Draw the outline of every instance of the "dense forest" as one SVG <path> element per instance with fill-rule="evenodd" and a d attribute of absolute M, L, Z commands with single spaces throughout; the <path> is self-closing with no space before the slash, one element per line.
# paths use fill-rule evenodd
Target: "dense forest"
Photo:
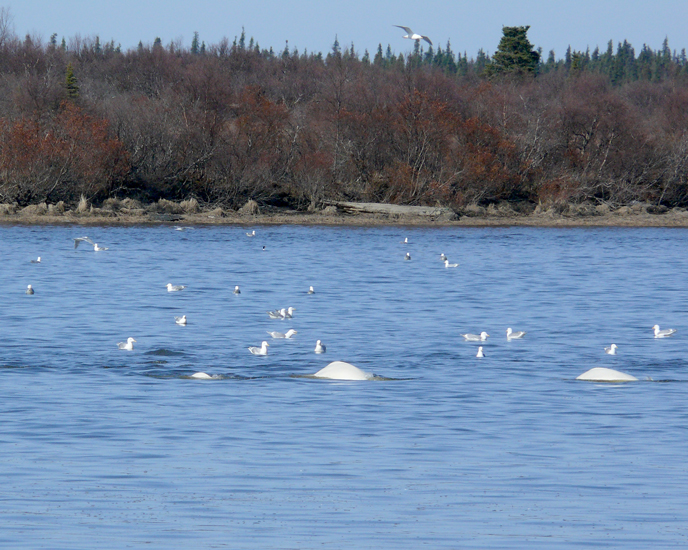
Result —
<path fill-rule="evenodd" d="M 481 50 L 474 58 L 452 52 L 451 45 L 399 54 L 381 46 L 372 54 L 334 43 L 327 54 L 262 48 L 246 35 L 207 46 L 196 33 L 190 49 L 177 42 L 164 45 L 159 39 L 127 51 L 95 38 L 40 41 L 33 36 L 17 37 L 10 29 L 7 10 L 0 11 L 0 202 L 24 205 L 62 200 L 74 205 L 82 194 L 95 204 L 111 197 L 132 197 L 143 201 L 196 199 L 202 203 L 235 208 L 254 198 L 258 203 L 304 209 L 337 199 L 460 207 L 468 204 L 585 202 L 618 205 L 639 201 L 668 206 L 688 206 L 688 63 L 685 52 L 671 52 L 667 41 L 658 52 L 644 46 L 638 54 L 627 42 L 591 52 L 567 51 L 564 59 L 544 55 L 527 41 L 527 27 L 503 27 L 504 35 L 491 58 Z"/>

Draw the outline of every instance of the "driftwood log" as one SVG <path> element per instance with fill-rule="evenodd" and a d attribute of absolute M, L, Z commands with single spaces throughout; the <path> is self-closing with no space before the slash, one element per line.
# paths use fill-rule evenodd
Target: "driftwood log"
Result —
<path fill-rule="evenodd" d="M 392 217 L 425 217 L 433 219 L 450 221 L 458 218 L 457 214 L 450 208 L 444 207 L 410 206 L 376 203 L 367 203 L 332 201 L 326 201 L 325 204 L 335 206 L 344 213 L 355 214 L 383 214 Z"/>

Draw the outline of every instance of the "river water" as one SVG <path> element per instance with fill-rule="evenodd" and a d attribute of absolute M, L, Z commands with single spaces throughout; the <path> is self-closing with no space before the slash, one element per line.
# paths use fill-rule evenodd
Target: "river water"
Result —
<path fill-rule="evenodd" d="M 0 481 L 0 547 L 37 549 L 152 548 L 312 549 L 319 548 L 684 548 L 688 543 L 687 280 L 688 232 L 681 229 L 642 229 L 199 227 L 179 232 L 170 227 L 4 227 L 0 227 Z M 335 360 L 344 360 L 378 376 L 371 381 L 336 381 L 305 378 Z M 640 381 L 614 385 L 574 380 L 592 367 L 608 367 L 634 375 Z M 476 358 L 477 346 L 459 334 L 489 332 L 482 359 Z M 75 250 L 72 239 L 85 234 L 109 250 L 96 253 L 87 243 Z M 265 311 L 294 306 L 293 320 L 270 320 Z M 673 338 L 653 339 L 653 324 L 679 330 Z M 293 340 L 273 340 L 265 332 L 298 330 Z M 270 343 L 268 357 L 252 356 L 246 347 Z M 522 340 L 506 341 L 506 327 L 528 331 Z M 129 336 L 136 339 L 133 352 L 117 348 Z M 318 338 L 328 346 L 325 355 L 313 353 Z M 215 377 L 212 381 L 189 378 L 199 370 Z M 166 292 L 166 283 L 188 286 L 181 292 Z M 461 266 L 445 269 L 440 252 Z M 602 351 L 613 342 L 620 346 L 616 357 Z M 186 314 L 188 326 L 176 325 L 173 317 Z"/>

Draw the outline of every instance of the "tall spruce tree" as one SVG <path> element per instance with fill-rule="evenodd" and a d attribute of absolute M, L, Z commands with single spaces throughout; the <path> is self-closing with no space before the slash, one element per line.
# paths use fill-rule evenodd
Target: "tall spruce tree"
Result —
<path fill-rule="evenodd" d="M 490 64 L 486 69 L 488 76 L 507 74 L 518 75 L 534 75 L 537 69 L 540 57 L 539 52 L 533 49 L 533 45 L 529 41 L 526 35 L 530 26 L 521 26 L 519 27 L 503 27 L 503 35 L 498 46 L 497 50 L 493 56 Z"/>
<path fill-rule="evenodd" d="M 70 101 L 76 101 L 79 96 L 79 88 L 77 79 L 74 73 L 73 68 L 71 63 L 67 64 L 66 73 L 65 85 L 66 89 L 67 97 Z"/>

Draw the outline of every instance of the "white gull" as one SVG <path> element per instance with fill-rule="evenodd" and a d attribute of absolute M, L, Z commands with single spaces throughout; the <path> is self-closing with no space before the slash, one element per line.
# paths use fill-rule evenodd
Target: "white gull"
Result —
<path fill-rule="evenodd" d="M 463 336 L 466 341 L 485 341 L 489 335 L 489 334 L 484 331 L 479 334 L 480 335 L 468 333 L 466 334 L 461 334 L 461 336 Z"/>
<path fill-rule="evenodd" d="M 122 342 L 121 342 L 117 344 L 119 349 L 131 351 L 134 349 L 133 343 L 137 341 L 133 338 L 129 336 L 126 343 Z"/>
<path fill-rule="evenodd" d="M 619 347 L 615 344 L 611 344 L 611 346 L 609 347 L 604 348 L 605 353 L 611 355 L 616 355 L 616 351 L 618 348 Z"/>
<path fill-rule="evenodd" d="M 289 329 L 286 333 L 283 333 L 275 331 L 267 331 L 267 332 L 272 338 L 279 339 L 291 339 L 291 337 L 295 334 L 297 334 L 297 331 L 293 329 Z"/>
<path fill-rule="evenodd" d="M 677 332 L 676 329 L 668 329 L 660 330 L 660 328 L 658 325 L 654 325 L 652 328 L 654 331 L 654 338 L 664 338 L 672 336 L 673 334 Z"/>
<path fill-rule="evenodd" d="M 507 340 L 518 339 L 522 338 L 526 333 L 525 331 L 512 331 L 512 329 L 511 328 L 507 328 L 506 335 L 507 336 Z"/>
<path fill-rule="evenodd" d="M 87 242 L 92 245 L 96 244 L 88 237 L 81 237 L 79 238 L 74 238 L 74 246 L 75 250 L 82 242 Z"/>
<path fill-rule="evenodd" d="M 418 41 L 422 39 L 426 41 L 432 46 L 432 41 L 426 36 L 415 33 L 408 27 L 404 26 L 394 25 L 396 27 L 403 29 L 407 34 L 403 36 L 403 38 L 412 40 L 416 40 Z"/>
<path fill-rule="evenodd" d="M 268 354 L 268 350 L 269 344 L 265 341 L 263 341 L 261 347 L 256 347 L 252 346 L 248 348 L 251 354 L 256 355 L 267 356 Z"/>
<path fill-rule="evenodd" d="M 325 345 L 321 343 L 321 340 L 317 340 L 314 352 L 318 354 L 325 353 L 326 351 L 326 347 Z"/>
<path fill-rule="evenodd" d="M 175 292 L 180 291 L 186 288 L 186 286 L 184 285 L 173 285 L 169 282 L 166 286 L 168 292 Z"/>

